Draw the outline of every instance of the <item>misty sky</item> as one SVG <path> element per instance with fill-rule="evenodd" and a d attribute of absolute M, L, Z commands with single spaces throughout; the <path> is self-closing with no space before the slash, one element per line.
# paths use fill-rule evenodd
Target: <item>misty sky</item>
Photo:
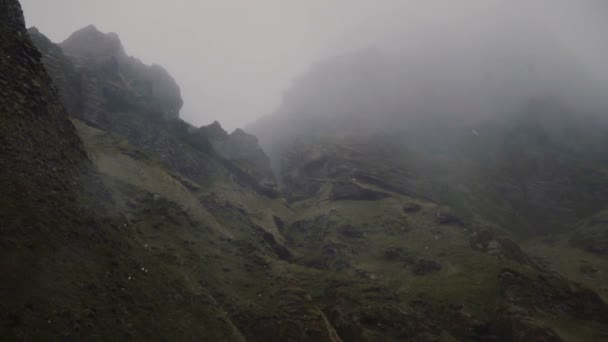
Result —
<path fill-rule="evenodd" d="M 180 117 L 197 126 L 219 120 L 226 129 L 233 130 L 274 111 L 280 103 L 282 95 L 291 85 L 294 78 L 306 71 L 312 63 L 333 55 L 372 45 L 393 48 L 423 46 L 426 39 L 442 39 L 444 33 L 465 32 L 480 26 L 470 26 L 470 22 L 482 22 L 490 28 L 495 20 L 510 23 L 516 28 L 521 17 L 528 18 L 579 54 L 581 59 L 592 66 L 604 65 L 607 4 L 601 0 L 574 1 L 560 0 L 517 1 L 491 0 L 436 1 L 430 0 L 189 0 L 21 0 L 28 26 L 36 26 L 54 42 L 62 41 L 79 28 L 92 24 L 105 32 L 118 32 L 128 53 L 148 64 L 155 63 L 162 65 L 174 76 L 181 87 L 185 104 Z"/>

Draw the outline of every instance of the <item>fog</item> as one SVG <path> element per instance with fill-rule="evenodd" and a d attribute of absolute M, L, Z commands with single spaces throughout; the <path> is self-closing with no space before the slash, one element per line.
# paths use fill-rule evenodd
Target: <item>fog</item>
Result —
<path fill-rule="evenodd" d="M 402 0 L 365 1 L 361 0 L 324 0 L 294 1 L 274 0 L 245 1 L 176 0 L 171 2 L 155 0 L 21 0 L 28 25 L 37 27 L 54 41 L 63 41 L 71 32 L 92 23 L 102 31 L 119 33 L 128 53 L 146 62 L 163 65 L 180 83 L 185 104 L 180 117 L 198 126 L 218 119 L 228 130 L 244 126 L 270 113 L 290 111 L 299 105 L 316 107 L 299 111 L 297 115 L 332 115 L 337 103 L 353 100 L 348 106 L 337 106 L 359 116 L 372 117 L 377 108 L 399 115 L 405 112 L 486 114 L 506 111 L 515 98 L 554 95 L 564 96 L 564 101 L 600 105 L 603 100 L 603 85 L 608 79 L 604 58 L 608 42 L 605 38 L 608 5 L 602 0 L 573 1 L 561 0 L 515 1 L 483 0 L 442 1 Z M 367 84 L 354 92 L 344 90 L 345 84 Z M 334 77 L 339 69 L 348 75 L 344 78 Z M 326 98 L 318 97 L 320 85 Z M 304 81 L 312 76 L 316 81 Z"/>

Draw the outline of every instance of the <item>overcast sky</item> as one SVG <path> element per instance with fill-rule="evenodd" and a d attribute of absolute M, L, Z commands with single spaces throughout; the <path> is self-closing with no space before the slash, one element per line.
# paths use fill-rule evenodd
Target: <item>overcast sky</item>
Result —
<path fill-rule="evenodd" d="M 233 130 L 274 111 L 280 103 L 283 92 L 288 89 L 295 77 L 305 72 L 312 63 L 331 55 L 377 43 L 391 46 L 419 44 L 429 36 L 439 36 L 471 20 L 491 21 L 500 16 L 505 3 L 509 3 L 510 14 L 513 18 L 535 6 L 534 13 L 545 27 L 554 31 L 557 39 L 563 39 L 591 63 L 604 62 L 604 45 L 598 46 L 598 40 L 603 40 L 606 7 L 601 0 L 572 1 L 476 0 L 456 1 L 422 0 L 131 0 L 21 0 L 28 26 L 36 26 L 54 42 L 62 41 L 79 28 L 93 24 L 103 31 L 118 33 L 128 53 L 149 63 L 161 64 L 174 76 L 181 87 L 185 104 L 180 117 L 197 126 L 219 120 L 226 129 Z"/>

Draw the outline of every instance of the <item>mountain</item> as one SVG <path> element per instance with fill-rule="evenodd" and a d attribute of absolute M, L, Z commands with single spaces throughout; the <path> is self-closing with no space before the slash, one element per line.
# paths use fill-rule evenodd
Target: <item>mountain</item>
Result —
<path fill-rule="evenodd" d="M 108 34 L 101 33 L 93 26 L 88 26 L 76 32 L 61 44 L 53 44 L 34 27 L 29 33 L 43 55 L 43 61 L 59 88 L 67 108 L 71 109 L 70 115 L 95 127 L 122 135 L 133 145 L 155 155 L 173 170 L 199 182 L 204 182 L 213 177 L 220 177 L 220 169 L 233 176 L 241 183 L 268 195 L 275 196 L 274 181 L 264 169 L 269 161 L 259 147 L 257 155 L 241 160 L 237 157 L 221 158 L 213 148 L 203 128 L 196 128 L 179 119 L 179 111 L 182 105 L 179 88 L 171 76 L 161 66 L 146 66 L 137 59 L 127 56 L 118 36 L 112 33 Z M 234 162 L 257 163 L 256 167 L 240 168 L 234 166 Z M 258 146 L 255 140 L 251 148 Z"/>
<path fill-rule="evenodd" d="M 431 302 L 448 302 L 466 297 L 463 293 L 450 298 L 459 285 L 478 296 L 494 287 L 500 288 L 502 276 L 497 276 L 498 285 L 475 277 L 499 273 L 512 266 L 496 264 L 497 270 L 451 254 L 477 251 L 528 265 L 531 269 L 558 272 L 599 292 L 605 300 L 605 225 L 601 219 L 607 197 L 606 159 L 602 151 L 606 141 L 608 122 L 601 105 L 579 101 L 559 85 L 552 89 L 552 69 L 543 64 L 534 75 L 526 76 L 527 63 L 512 62 L 511 69 L 479 64 L 477 73 L 484 74 L 487 66 L 497 77 L 476 85 L 469 75 L 457 76 L 460 71 L 434 64 L 440 71 L 423 64 L 402 62 L 412 55 L 400 58 L 369 50 L 317 64 L 288 90 L 280 109 L 246 128 L 259 137 L 261 144 L 271 157 L 275 171 L 280 176 L 286 198 L 309 210 L 329 212 L 329 223 L 310 222 L 308 227 L 324 226 L 324 239 L 334 232 L 355 240 L 327 240 L 324 252 L 341 257 L 341 266 L 329 263 L 323 256 L 309 262 L 318 267 L 349 267 L 369 265 L 368 272 L 394 286 L 404 295 L 416 288 L 407 277 L 395 270 L 389 271 L 363 256 L 381 255 L 384 248 L 386 259 L 410 263 L 416 273 L 416 257 L 422 258 L 425 265 L 446 278 L 431 277 L 440 288 L 431 290 L 426 282 L 422 294 L 436 296 Z M 562 57 L 559 66 L 579 84 L 598 86 L 594 78 L 583 72 L 575 60 Z M 557 336 L 511 335 L 503 331 L 504 340 L 576 340 L 558 327 L 550 327 Z M 509 91 L 510 73 L 522 76 L 524 85 L 543 83 L 548 86 L 541 91 Z M 501 312 L 491 294 L 484 303 L 492 303 L 485 313 L 500 320 Z M 446 225 L 463 231 L 463 240 L 445 230 Z M 494 95 L 488 92 L 502 82 L 505 93 Z M 443 78 L 451 83 L 462 82 L 459 86 L 439 84 Z M 468 95 L 471 89 L 478 90 L 480 99 Z M 457 275 L 462 269 L 468 280 L 460 281 Z M 311 237 L 309 248 L 320 243 Z M 395 213 L 402 207 L 405 220 Z M 467 115 L 466 102 L 474 112 Z M 489 331 L 502 324 L 495 321 Z M 594 338 L 605 338 L 605 331 Z M 546 314 L 560 316 L 549 309 Z M 352 248 L 353 241 L 362 244 Z"/>
<path fill-rule="evenodd" d="M 4 0 L 0 4 L 1 79 L 0 90 L 2 133 L 0 183 L 3 189 L 0 198 L 2 272 L 5 276 L 0 287 L 1 335 L 8 340 L 105 340 L 144 339 L 238 341 L 244 338 L 214 297 L 211 287 L 223 296 L 231 295 L 229 288 L 222 291 L 215 284 L 227 284 L 222 268 L 243 269 L 235 254 L 245 247 L 232 243 L 238 230 L 252 243 L 266 247 L 262 228 L 250 221 L 234 224 L 225 230 L 200 203 L 215 198 L 212 193 L 198 194 L 199 185 L 172 171 L 185 165 L 169 165 L 156 154 L 150 155 L 128 143 L 127 137 L 149 149 L 162 144 L 146 145 L 136 132 L 152 132 L 161 123 L 155 123 L 136 131 L 124 126 L 137 120 L 146 121 L 144 108 L 137 107 L 137 113 L 126 113 L 112 122 L 102 122 L 108 128 L 120 127 L 133 135 L 122 136 L 91 126 L 98 122 L 96 116 L 75 115 L 71 119 L 61 103 L 69 89 L 86 97 L 72 99 L 86 108 L 94 108 L 103 116 L 107 103 L 90 94 L 102 94 L 103 80 L 93 83 L 73 84 L 70 79 L 79 79 L 89 82 L 85 70 L 66 59 L 48 69 L 56 83 L 48 75 L 43 61 L 49 66 L 50 55 L 42 56 L 29 38 L 18 1 Z M 188 157 L 215 160 L 209 168 L 228 162 L 204 150 L 208 142 L 187 134 L 191 146 Z M 181 128 L 178 123 L 159 132 L 159 138 L 181 143 L 173 132 Z M 225 207 L 223 200 L 217 199 L 214 210 L 241 213 L 234 207 Z M 249 272 L 264 280 L 261 266 L 249 265 Z M 224 176 L 237 178 L 237 169 Z M 248 258 L 261 248 L 248 249 Z M 242 187 L 231 181 L 236 190 L 246 192 Z M 57 47 L 50 46 L 54 54 L 62 53 Z M 74 71 L 73 75 L 61 74 L 60 70 Z M 230 304 L 232 296 L 220 302 Z M 233 251 L 225 254 L 218 251 L 226 249 Z M 216 257 L 229 261 L 214 262 Z M 239 175 L 252 181 L 244 172 Z M 226 170 L 218 166 L 218 174 Z M 195 267 L 197 272 L 185 270 Z"/>
<path fill-rule="evenodd" d="M 577 84 L 585 84 L 588 89 L 602 89 L 593 77 L 582 71 L 575 58 L 562 57 L 560 63 L 548 61 L 530 75 L 525 74 L 529 64 L 519 57 L 504 62 L 507 67 L 500 68 L 492 63 L 478 65 L 478 74 L 494 73 L 493 77 L 476 80 L 471 74 L 462 74 L 459 67 L 442 66 L 432 70 L 434 56 L 423 62 L 410 55 L 397 57 L 378 52 L 363 51 L 357 54 L 341 56 L 324 63 L 319 63 L 287 92 L 283 103 L 277 112 L 246 128 L 259 137 L 263 148 L 270 154 L 274 167 L 294 194 L 300 191 L 300 184 L 289 184 L 294 168 L 326 168 L 324 176 L 336 166 L 333 177 L 375 177 L 375 184 L 382 180 L 387 188 L 444 202 L 467 209 L 470 214 L 480 214 L 521 234 L 557 232 L 601 210 L 606 197 L 606 159 L 602 151 L 608 130 L 608 118 L 599 102 L 586 102 L 570 93 L 554 80 L 553 62 Z M 361 158 L 317 152 L 314 166 L 305 164 L 310 158 L 299 154 L 309 145 L 328 140 L 334 143 L 346 142 L 371 151 Z M 324 183 L 322 176 L 307 177 L 297 181 Z"/>
<path fill-rule="evenodd" d="M 381 131 L 377 127 L 349 126 L 342 120 L 312 134 L 295 135 L 270 151 L 283 186 L 278 187 L 269 160 L 255 137 L 240 129 L 229 134 L 217 123 L 197 128 L 179 119 L 180 98 L 170 77 L 127 56 L 117 35 L 102 33 L 90 26 L 77 32 L 62 44 L 53 44 L 34 28 L 26 32 L 19 4 L 14 0 L 0 0 L 0 83 L 1 105 L 0 183 L 1 255 L 0 332 L 7 340 L 378 341 L 600 341 L 606 339 L 608 310 L 603 270 L 607 266 L 602 243 L 603 214 L 599 211 L 578 222 L 575 228 L 519 236 L 500 214 L 511 215 L 515 204 L 497 205 L 488 194 L 494 195 L 493 179 L 510 186 L 515 174 L 534 194 L 548 170 L 535 168 L 534 158 L 552 143 L 538 131 L 554 132 L 532 123 L 514 126 L 524 133 L 511 148 L 518 152 L 521 145 L 535 147 L 529 157 L 531 173 L 516 170 L 495 174 L 494 153 L 500 140 L 475 145 L 469 126 L 448 126 L 412 149 L 399 130 Z M 585 203 L 595 203 L 604 193 L 594 190 L 583 197 L 580 191 L 565 192 L 571 201 L 584 198 L 580 216 L 592 211 Z M 581 173 L 580 178 L 602 184 L 601 161 L 588 157 L 595 173 Z M 557 150 L 567 166 L 555 175 L 579 175 L 578 162 L 571 164 L 570 154 Z M 490 131 L 509 132 L 501 124 L 474 125 L 480 136 Z M 482 182 L 464 172 L 480 164 L 488 166 Z M 266 119 L 264 128 L 288 121 L 279 116 Z M 259 134 L 262 146 L 271 146 L 268 134 Z M 519 188 L 506 187 L 505 193 L 521 196 Z M 287 138 L 290 130 L 276 130 L 277 137 Z M 555 198 L 551 205 L 564 205 L 566 199 Z M 463 182 L 452 188 L 454 178 Z"/>

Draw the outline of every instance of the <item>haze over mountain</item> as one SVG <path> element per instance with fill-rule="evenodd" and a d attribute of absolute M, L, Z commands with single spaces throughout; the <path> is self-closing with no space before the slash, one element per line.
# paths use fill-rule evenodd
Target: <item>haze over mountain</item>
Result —
<path fill-rule="evenodd" d="M 601 40 L 602 2 L 516 2 L 471 0 L 452 6 L 440 1 L 334 2 L 223 4 L 221 8 L 253 10 L 239 15 L 194 12 L 208 2 L 108 1 L 55 19 L 56 31 L 100 13 L 125 24 L 125 31 L 154 27 L 136 40 L 171 58 L 166 65 L 150 64 L 131 51 L 131 40 L 86 22 L 53 43 L 42 26 L 27 29 L 18 0 L 0 0 L 0 190 L 0 336 L 7 340 L 148 341 L 465 342 L 602 342 L 608 339 L 608 171 L 608 110 Z M 272 75 L 256 77 L 251 92 L 242 92 L 252 81 L 231 68 L 232 60 L 220 62 L 232 86 L 197 74 L 204 62 L 173 64 L 196 55 L 184 55 L 180 47 L 200 48 L 191 34 L 175 36 L 170 24 L 196 35 L 214 34 L 222 42 L 227 33 L 202 30 L 201 14 L 223 24 L 255 13 L 270 15 L 285 26 L 283 31 L 268 30 L 264 45 L 233 32 L 243 59 L 274 55 L 298 22 L 330 37 L 289 45 L 309 52 L 283 61 L 290 66 L 307 61 L 274 110 L 244 129 L 224 130 L 221 123 L 262 115 L 241 99 L 264 103 L 273 82 L 287 75 L 268 60 L 259 60 Z M 192 82 L 230 91 L 230 110 L 244 111 L 231 117 L 213 116 L 208 125 L 189 124 L 188 108 L 206 106 L 204 96 L 182 98 L 182 91 L 197 92 Z M 76 10 L 81 3 L 57 1 L 55 10 Z M 337 38 L 313 59 L 309 48 Z M 37 6 L 30 0 L 28 9 L 49 10 L 48 4 Z M 271 14 L 287 7 L 293 14 Z M 213 114 L 201 110 L 199 119 Z"/>
<path fill-rule="evenodd" d="M 490 46 L 484 46 L 482 41 L 468 41 L 469 34 L 484 35 L 496 45 L 507 45 L 521 50 L 527 48 L 525 37 L 543 35 L 578 56 L 591 72 L 606 79 L 601 56 L 605 55 L 607 44 L 602 33 L 606 31 L 606 5 L 602 0 L 568 1 L 492 1 L 470 0 L 447 3 L 443 1 L 387 0 L 379 2 L 360 0 L 316 0 L 303 2 L 270 0 L 242 2 L 177 0 L 170 4 L 160 1 L 135 0 L 119 1 L 24 0 L 23 4 L 28 25 L 37 27 L 56 42 L 63 41 L 74 31 L 92 23 L 105 32 L 119 32 L 128 49 L 128 53 L 137 56 L 147 63 L 157 63 L 170 70 L 182 88 L 185 103 L 182 118 L 198 126 L 218 120 L 231 131 L 275 110 L 281 102 L 281 96 L 295 77 L 302 74 L 313 63 L 333 56 L 371 47 L 413 51 L 425 57 L 428 44 L 440 43 L 444 46 L 454 39 L 455 49 L 488 58 L 493 57 Z M 443 52 L 441 62 L 452 65 L 450 54 Z"/>

